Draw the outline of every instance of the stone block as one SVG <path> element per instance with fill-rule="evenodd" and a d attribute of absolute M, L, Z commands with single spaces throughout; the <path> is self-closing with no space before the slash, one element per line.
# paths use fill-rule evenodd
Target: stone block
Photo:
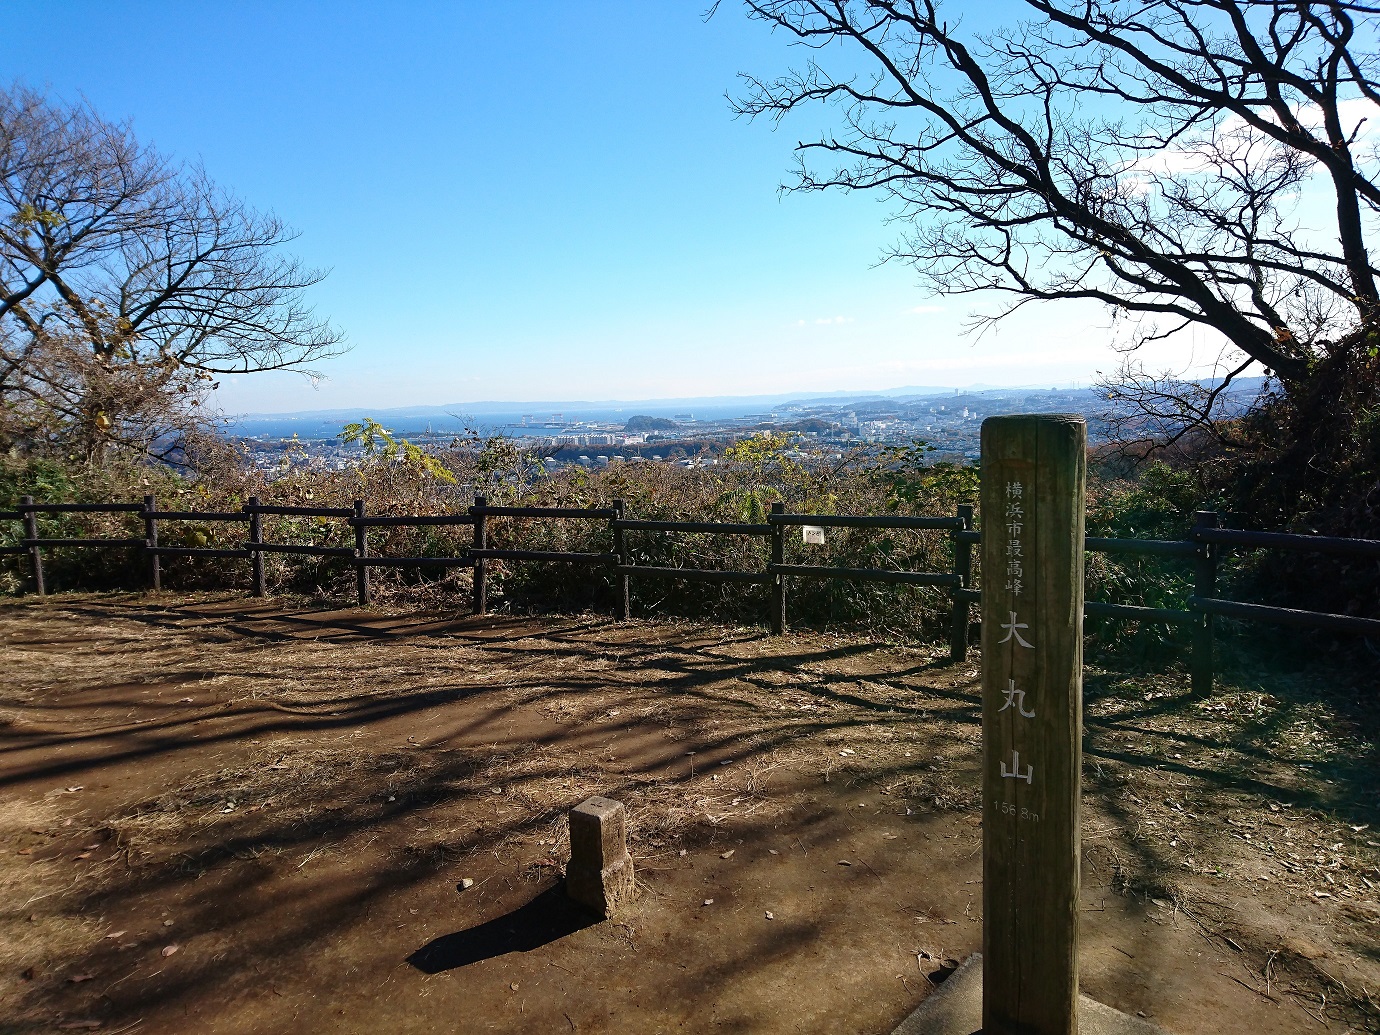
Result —
<path fill-rule="evenodd" d="M 891 1035 L 982 1035 L 983 991 L 983 958 L 981 954 L 973 954 L 933 992 L 893 1031 Z M 1163 1029 L 1145 1020 L 1131 1016 L 1081 994 L 1078 1001 L 1078 1035 L 1168 1035 Z"/>
<path fill-rule="evenodd" d="M 626 815 L 623 803 L 611 799 L 597 796 L 586 800 L 569 813 L 571 857 L 566 873 L 566 892 L 571 899 L 603 917 L 612 916 L 622 904 L 630 900 L 634 892 L 633 864 L 626 845 Z"/>

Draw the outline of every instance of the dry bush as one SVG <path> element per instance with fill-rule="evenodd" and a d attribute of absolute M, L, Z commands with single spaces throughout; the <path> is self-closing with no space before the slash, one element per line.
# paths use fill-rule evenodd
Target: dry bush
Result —
<path fill-rule="evenodd" d="M 207 445 L 194 478 L 144 466 L 56 469 L 45 479 L 32 463 L 0 463 L 0 507 L 31 491 L 39 499 L 68 501 L 135 500 L 154 492 L 162 509 L 232 511 L 254 494 L 269 504 L 348 509 L 359 498 L 373 515 L 427 515 L 463 512 L 479 493 L 496 505 L 604 507 L 621 498 L 629 516 L 651 519 L 762 523 L 775 501 L 792 512 L 950 515 L 975 492 L 975 476 L 957 480 L 884 457 L 857 457 L 833 464 L 799 465 L 768 439 L 769 447 L 715 467 L 683 468 L 672 463 L 617 464 L 596 473 L 573 467 L 549 474 L 515 450 L 504 454 L 502 466 L 492 462 L 493 442 L 438 455 L 449 480 L 403 458 L 368 458 L 347 471 L 329 471 L 296 461 L 289 450 L 279 471 L 258 472 L 227 446 Z M 864 627 L 884 635 L 937 634 L 950 607 L 945 593 L 926 588 L 797 578 L 790 585 L 790 616 L 796 625 Z M 615 578 L 602 568 L 564 563 L 490 563 L 490 599 L 495 611 L 608 610 L 614 605 Z M 949 537 L 943 532 L 830 529 L 826 546 L 804 547 L 794 529 L 787 529 L 786 563 L 947 572 L 952 564 Z M 631 580 L 635 611 L 758 622 L 768 612 L 766 586 L 641 578 Z M 768 559 L 769 543 L 757 536 L 628 532 L 627 543 L 634 563 L 651 566 L 761 571 Z M 607 521 L 499 519 L 488 522 L 491 547 L 607 553 L 613 547 Z M 463 570 L 374 569 L 371 575 L 378 606 L 446 608 L 467 605 L 471 575 Z M 142 586 L 144 561 L 137 551 L 57 551 L 44 557 L 50 581 L 56 588 L 128 588 Z M 270 591 L 344 600 L 353 595 L 353 568 L 344 560 L 279 554 L 265 557 Z M 460 554 L 473 543 L 469 526 L 371 528 L 370 553 L 387 556 L 448 556 Z M 355 544 L 352 528 L 340 519 L 264 516 L 265 541 L 348 548 Z M 248 589 L 248 564 L 220 559 L 165 558 L 165 586 Z M 142 536 L 137 515 L 78 515 L 42 517 L 42 536 Z M 185 521 L 160 524 L 160 541 L 169 545 L 234 549 L 244 541 L 244 524 Z M 2 590 L 17 592 L 24 586 L 25 561 L 5 558 Z M 0 531 L 5 543 L 18 542 L 18 523 Z"/>

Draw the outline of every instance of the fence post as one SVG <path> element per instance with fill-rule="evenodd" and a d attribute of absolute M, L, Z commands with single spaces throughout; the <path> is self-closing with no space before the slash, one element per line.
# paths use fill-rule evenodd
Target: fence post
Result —
<path fill-rule="evenodd" d="M 786 597 L 785 576 L 777 571 L 771 578 L 771 626 L 773 635 L 783 635 L 786 628 Z M 784 565 L 784 523 L 771 523 L 771 564 L 776 565 Z M 771 507 L 771 514 L 780 516 L 785 510 L 785 502 L 774 502 Z"/>
<path fill-rule="evenodd" d="M 953 558 L 953 572 L 960 580 L 958 586 L 953 589 L 950 638 L 950 662 L 961 662 L 966 660 L 968 647 L 970 608 L 969 602 L 962 598 L 962 592 L 971 587 L 972 557 L 971 543 L 961 538 L 956 529 L 951 535 Z M 957 516 L 963 520 L 962 531 L 972 531 L 974 509 L 972 505 L 958 505 Z"/>
<path fill-rule="evenodd" d="M 473 612 L 476 616 L 485 614 L 487 606 L 486 559 L 477 555 L 474 559 L 473 574 Z M 486 497 L 476 494 L 471 512 L 474 517 L 473 534 L 473 548 L 477 551 L 487 550 L 487 538 L 486 517 L 482 510 L 486 505 Z"/>
<path fill-rule="evenodd" d="M 41 549 L 35 542 L 39 537 L 36 511 L 30 509 L 33 505 L 33 496 L 26 495 L 21 498 L 21 508 L 24 514 L 25 539 L 30 540 L 29 551 L 34 588 L 37 595 L 42 596 L 46 594 Z"/>
<path fill-rule="evenodd" d="M 147 549 L 149 586 L 154 591 L 161 590 L 161 575 L 160 558 L 156 550 L 159 544 L 156 514 L 156 496 L 147 493 L 144 497 L 144 517 Z"/>
<path fill-rule="evenodd" d="M 1191 660 L 1191 690 L 1194 695 L 1206 696 L 1212 692 L 1214 672 L 1214 616 L 1201 612 L 1194 621 Z M 1217 575 L 1218 547 L 1214 544 L 1198 541 L 1194 572 L 1194 597 L 1215 598 L 1217 590 Z M 1220 517 L 1215 511 L 1196 511 L 1194 517 L 1193 531 L 1189 536 L 1197 541 L 1196 530 L 1203 528 L 1220 528 Z"/>
<path fill-rule="evenodd" d="M 616 522 L 621 522 L 625 515 L 625 502 L 621 499 L 615 499 L 612 504 L 615 513 L 613 531 L 613 548 L 617 565 L 625 567 L 628 563 L 625 532 Z M 618 613 L 620 620 L 628 620 L 630 616 L 630 581 L 627 573 L 619 573 L 617 583 L 617 593 Z"/>
<path fill-rule="evenodd" d="M 369 571 L 364 561 L 368 554 L 367 527 L 361 522 L 365 516 L 365 504 L 363 500 L 355 499 L 354 504 L 356 556 L 356 569 L 357 603 L 362 607 L 369 605 L 370 597 Z"/>
<path fill-rule="evenodd" d="M 266 584 L 263 551 L 257 548 L 262 544 L 262 515 L 258 510 L 260 502 L 258 496 L 249 496 L 247 507 L 250 512 L 248 546 L 251 552 L 253 584 L 253 595 L 257 597 L 266 597 Z"/>

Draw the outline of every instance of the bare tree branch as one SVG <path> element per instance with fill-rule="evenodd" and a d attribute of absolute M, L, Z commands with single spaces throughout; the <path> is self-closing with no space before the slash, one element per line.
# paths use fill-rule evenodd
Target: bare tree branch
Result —
<path fill-rule="evenodd" d="M 1031 300 L 1094 299 L 1133 319 L 1130 348 L 1162 340 L 1159 319 L 1211 329 L 1243 355 L 1290 383 L 1302 382 L 1345 341 L 1358 342 L 1380 321 L 1380 277 L 1368 247 L 1380 201 L 1380 160 L 1363 144 L 1365 120 L 1378 115 L 1376 5 L 1350 2 L 1268 3 L 1251 0 L 1023 0 L 1027 20 L 984 34 L 947 19 L 937 0 L 746 0 L 748 14 L 806 47 L 806 63 L 776 79 L 746 76 L 736 112 L 779 121 L 818 103 L 838 113 L 835 131 L 797 145 L 797 173 L 788 190 L 874 190 L 891 198 L 907 231 L 888 256 L 911 264 L 936 294 L 999 293 L 1012 301 L 980 319 L 997 321 Z M 1308 225 L 1299 203 L 1317 186 L 1329 191 L 1334 202 L 1328 226 Z"/>

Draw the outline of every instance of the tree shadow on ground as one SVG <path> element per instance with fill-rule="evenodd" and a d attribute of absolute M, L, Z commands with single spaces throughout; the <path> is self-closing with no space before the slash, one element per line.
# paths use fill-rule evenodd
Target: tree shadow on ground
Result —
<path fill-rule="evenodd" d="M 29 672 L 30 697 L 0 701 L 21 713 L 49 709 L 81 719 L 71 702 L 136 682 L 101 681 L 119 650 L 142 651 L 150 675 L 173 684 L 235 679 L 250 687 L 284 674 L 266 662 L 281 656 L 292 680 L 310 689 L 309 708 L 286 713 L 263 694 L 230 708 L 147 709 L 151 722 L 124 730 L 0 729 L 11 750 L 41 750 L 24 764 L 0 752 L 0 783 L 41 789 L 58 772 L 90 784 L 116 770 L 235 750 L 242 769 L 261 759 L 244 745 L 281 734 L 355 759 L 310 785 L 289 769 L 257 798 L 240 796 L 232 781 L 195 799 L 202 825 L 177 839 L 176 850 L 111 866 L 83 903 L 89 911 L 118 913 L 130 902 L 181 900 L 185 922 L 232 946 L 229 965 L 183 952 L 161 976 L 121 978 L 104 996 L 117 1017 L 129 1021 L 151 1005 L 173 1010 L 233 991 L 256 960 L 308 956 L 342 932 L 392 930 L 370 914 L 434 887 L 439 871 L 461 859 L 512 858 L 503 915 L 471 927 L 390 947 L 387 958 L 428 976 L 554 945 L 592 926 L 562 913 L 553 888 L 512 909 L 552 872 L 536 867 L 552 825 L 598 781 L 598 792 L 627 797 L 633 819 L 663 811 L 674 794 L 709 799 L 759 801 L 738 772 L 777 751 L 812 751 L 801 768 L 819 767 L 831 793 L 877 793 L 942 818 L 938 797 L 955 788 L 959 807 L 971 807 L 980 752 L 979 697 L 972 671 L 944 672 L 939 662 L 827 637 L 768 638 L 758 630 L 641 622 L 619 625 L 601 617 L 442 619 L 238 605 L 87 599 L 23 606 L 36 623 L 50 612 L 68 617 L 30 628 L 60 651 L 70 651 L 70 622 L 86 623 L 102 670 L 65 685 L 41 672 Z M 1154 773 L 1169 794 L 1232 792 L 1262 804 L 1309 804 L 1366 822 L 1375 755 L 1362 752 L 1332 785 L 1301 786 L 1281 763 L 1266 780 L 1252 772 L 1266 754 L 1260 722 L 1229 712 L 1199 735 L 1176 720 L 1203 704 L 1172 676 L 1143 693 L 1113 674 L 1091 673 L 1086 751 L 1091 768 L 1111 773 Z M 683 976 L 687 990 L 710 976 L 733 981 L 815 950 L 820 928 L 775 921 L 719 958 L 699 961 Z M 754 842 L 775 835 L 772 818 L 732 824 L 701 822 L 673 843 L 695 847 L 732 834 Z M 1176 874 L 1179 864 L 1166 844 L 1145 837 L 1125 845 L 1124 870 Z M 576 705 L 567 721 L 511 736 L 502 724 L 518 708 L 542 709 L 562 700 Z M 616 765 L 601 746 L 662 721 L 677 735 L 639 757 L 620 751 Z M 195 648 L 174 665 L 130 635 L 123 621 L 162 631 Z M 395 652 L 416 657 L 382 681 L 347 682 L 341 672 Z M 1145 809 L 1108 781 L 1106 811 L 1124 830 L 1134 829 Z M 100 944 L 73 964 L 72 973 L 118 971 L 118 945 Z M 300 814 L 279 811 L 291 792 L 338 804 Z M 123 818 L 158 814 L 162 787 L 131 803 Z M 398 720 L 425 734 L 426 744 L 400 743 Z M 879 750 L 892 737 L 916 748 L 915 757 Z M 879 753 L 863 767 L 844 757 L 843 747 Z M 524 807 L 499 811 L 494 785 Z M 312 652 L 279 654 L 288 640 L 306 642 Z M 75 829 L 66 856 L 95 836 Z M 494 775 L 497 757 L 514 759 L 511 770 Z M 808 843 L 810 822 L 797 819 L 792 826 Z M 118 709 L 141 706 L 123 690 Z M 851 909 L 847 895 L 835 895 L 832 908 Z M 239 808 L 220 813 L 232 789 Z M 700 770 L 683 762 L 692 747 Z M 973 853 L 981 832 L 967 828 Z M 876 855 L 877 875 L 891 873 Z"/>

